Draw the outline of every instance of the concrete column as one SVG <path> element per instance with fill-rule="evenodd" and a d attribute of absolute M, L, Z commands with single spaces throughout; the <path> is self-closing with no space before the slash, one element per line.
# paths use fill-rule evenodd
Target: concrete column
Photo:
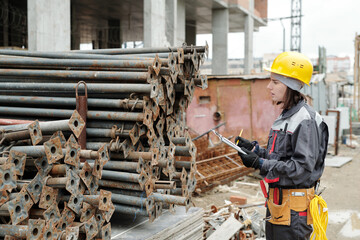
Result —
<path fill-rule="evenodd" d="M 185 35 L 185 41 L 189 46 L 192 45 L 196 45 L 196 21 L 192 20 L 188 20 L 187 22 L 186 20 Z"/>
<path fill-rule="evenodd" d="M 177 18 L 177 0 L 166 0 L 165 4 L 166 14 L 165 22 L 166 26 L 165 25 L 166 33 L 166 37 L 170 45 L 171 46 L 175 46 L 175 42 L 177 37 Z"/>
<path fill-rule="evenodd" d="M 228 73 L 228 43 L 229 21 L 229 14 L 228 9 L 212 9 L 212 25 L 213 43 L 212 66 L 212 74 L 221 75 Z"/>
<path fill-rule="evenodd" d="M 77 17 L 75 4 L 72 4 L 71 9 L 71 50 L 78 50 L 80 49 L 81 39 L 81 32 L 79 27 L 79 23 L 76 17 L 76 15 Z"/>
<path fill-rule="evenodd" d="M 183 45 L 181 44 L 185 42 L 185 17 L 186 19 L 185 12 L 185 0 L 166 0 L 166 35 L 167 39 L 171 46 L 178 46 Z"/>
<path fill-rule="evenodd" d="M 144 3 L 144 47 L 167 47 L 170 45 L 166 37 L 165 16 L 166 18 L 165 4 L 165 0 L 145 0 Z"/>
<path fill-rule="evenodd" d="M 245 35 L 244 33 L 245 41 L 245 52 L 244 57 L 245 55 L 244 68 L 244 74 L 251 74 L 251 72 L 253 68 L 253 40 L 254 24 L 254 20 L 252 15 L 254 11 L 254 0 L 249 0 L 249 12 L 252 14 L 248 14 L 245 18 Z"/>
<path fill-rule="evenodd" d="M 185 0 L 177 0 L 177 28 L 175 45 L 177 46 L 181 46 L 185 41 L 186 25 L 186 9 Z M 195 33 L 195 38 L 196 36 L 196 31 Z"/>
<path fill-rule="evenodd" d="M 71 19 L 70 0 L 28 0 L 27 3 L 28 25 L 28 40 L 29 50 L 38 51 L 66 51 L 70 50 L 71 44 Z"/>

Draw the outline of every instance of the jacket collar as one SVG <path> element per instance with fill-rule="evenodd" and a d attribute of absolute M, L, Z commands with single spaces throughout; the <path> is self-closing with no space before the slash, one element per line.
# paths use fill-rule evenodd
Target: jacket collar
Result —
<path fill-rule="evenodd" d="M 305 100 L 301 100 L 303 101 L 299 101 L 297 105 L 293 106 L 291 109 L 287 110 L 283 110 L 283 112 L 281 114 L 280 118 L 283 119 L 291 117 L 293 115 L 301 109 L 306 104 Z"/>

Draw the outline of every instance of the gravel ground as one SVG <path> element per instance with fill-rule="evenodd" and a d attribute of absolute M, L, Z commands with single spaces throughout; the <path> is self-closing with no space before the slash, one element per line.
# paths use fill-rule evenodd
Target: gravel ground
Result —
<path fill-rule="evenodd" d="M 321 179 L 321 185 L 319 189 L 326 188 L 321 195 L 327 203 L 329 211 L 329 217 L 327 231 L 328 240 L 349 240 L 360 239 L 360 151 L 360 147 L 353 149 L 340 144 L 338 157 L 352 157 L 352 160 L 341 167 L 326 167 L 323 175 Z M 211 205 L 220 206 L 224 205 L 226 200 L 229 200 L 230 196 L 237 195 L 247 197 L 247 203 L 256 203 L 264 201 L 259 184 L 259 180 L 255 177 L 251 176 L 245 176 L 235 181 L 228 185 L 219 186 L 208 192 L 195 196 L 193 199 L 195 206 L 204 208 L 205 210 L 209 210 Z M 265 215 L 265 207 L 257 207 L 256 210 Z M 334 150 L 330 148 L 328 152 L 333 154 Z M 330 159 L 331 154 L 327 154 Z"/>

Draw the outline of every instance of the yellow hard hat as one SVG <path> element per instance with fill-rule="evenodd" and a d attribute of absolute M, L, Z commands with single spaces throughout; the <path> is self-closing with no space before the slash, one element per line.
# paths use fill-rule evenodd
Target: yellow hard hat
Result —
<path fill-rule="evenodd" d="M 308 85 L 309 85 L 312 75 L 313 71 L 313 67 L 311 61 L 304 55 L 298 52 L 283 52 L 276 57 L 272 64 L 271 69 L 265 67 L 265 70 L 278 74 L 296 79 Z"/>

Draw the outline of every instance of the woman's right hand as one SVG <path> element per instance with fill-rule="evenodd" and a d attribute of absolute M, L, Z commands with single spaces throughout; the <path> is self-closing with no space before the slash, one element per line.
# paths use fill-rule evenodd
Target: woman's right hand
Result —
<path fill-rule="evenodd" d="M 252 151 L 253 147 L 254 149 L 254 144 L 252 143 L 248 140 L 244 138 L 237 136 L 235 139 L 235 144 L 241 148 L 242 147 L 246 148 L 247 150 Z"/>

